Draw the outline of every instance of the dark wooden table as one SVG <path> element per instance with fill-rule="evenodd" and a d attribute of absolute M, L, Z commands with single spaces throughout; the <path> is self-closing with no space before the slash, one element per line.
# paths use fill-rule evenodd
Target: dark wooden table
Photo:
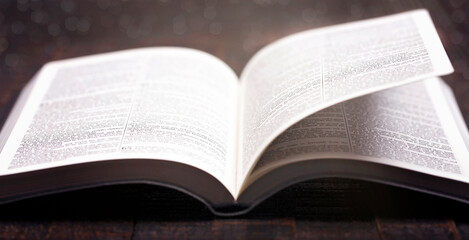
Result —
<path fill-rule="evenodd" d="M 455 68 L 455 73 L 444 78 L 454 90 L 467 124 L 469 120 L 469 4 L 463 0 L 439 1 L 409 0 L 369 1 L 294 1 L 290 0 L 222 1 L 211 0 L 201 1 L 130 1 L 92 0 L 88 1 L 68 0 L 57 1 L 43 0 L 27 1 L 0 1 L 0 124 L 5 120 L 19 92 L 44 63 L 54 60 L 137 47 L 170 45 L 196 48 L 213 54 L 222 59 L 239 74 L 247 60 L 260 48 L 281 37 L 303 30 L 385 15 L 418 8 L 427 8 L 430 12 L 449 56 Z M 213 216 L 199 201 L 173 190 L 144 185 L 109 186 L 41 197 L 0 206 L 0 238 L 24 239 L 73 238 L 95 239 L 196 238 L 238 239 L 243 238 L 263 239 L 278 238 L 288 239 L 297 238 L 328 239 L 340 238 L 363 239 L 458 239 L 469 238 L 469 205 L 429 195 L 368 182 L 340 179 L 324 179 L 296 184 L 270 198 L 247 215 L 235 218 L 221 218 Z"/>

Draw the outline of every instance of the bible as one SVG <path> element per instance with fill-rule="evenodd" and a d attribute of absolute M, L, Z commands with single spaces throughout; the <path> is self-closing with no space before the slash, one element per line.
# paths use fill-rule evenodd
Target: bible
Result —
<path fill-rule="evenodd" d="M 467 129 L 451 90 L 439 76 L 451 73 L 453 69 L 427 11 L 417 10 L 394 15 L 300 32 L 271 43 L 253 56 L 239 77 L 220 59 L 198 50 L 179 47 L 154 47 L 119 51 L 46 63 L 22 91 L 2 129 L 0 137 L 0 204 L 41 195 L 112 184 L 145 183 L 164 186 L 182 191 L 205 203 L 217 215 L 233 215 L 245 213 L 262 201 L 285 187 L 304 180 L 328 177 L 360 179 L 394 185 L 469 202 L 469 158 Z"/>

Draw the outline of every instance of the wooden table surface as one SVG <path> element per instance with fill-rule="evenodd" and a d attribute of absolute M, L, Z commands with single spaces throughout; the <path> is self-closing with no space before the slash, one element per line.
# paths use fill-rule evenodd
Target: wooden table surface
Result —
<path fill-rule="evenodd" d="M 44 63 L 54 60 L 131 48 L 151 46 L 184 46 L 206 51 L 222 59 L 239 74 L 250 57 L 263 46 L 277 39 L 299 31 L 395 13 L 424 7 L 430 11 L 441 39 L 455 68 L 455 73 L 444 78 L 454 90 L 466 123 L 469 119 L 469 3 L 463 0 L 439 1 L 396 0 L 382 1 L 371 0 L 313 1 L 273 0 L 235 1 L 173 1 L 167 0 L 151 1 L 71 0 L 53 1 L 49 0 L 0 1 L 0 125 L 5 120 L 19 92 Z M 343 179 L 324 179 L 301 183 L 288 188 L 273 196 L 246 215 L 234 218 L 216 218 L 197 200 L 174 190 L 144 185 L 109 186 L 41 197 L 0 206 L 0 238 L 25 239 L 71 238 L 98 239 L 144 239 L 148 238 L 169 239 L 175 238 L 260 239 L 280 238 L 331 239 L 339 238 L 362 239 L 469 239 L 469 205 L 425 194 L 374 183 Z"/>

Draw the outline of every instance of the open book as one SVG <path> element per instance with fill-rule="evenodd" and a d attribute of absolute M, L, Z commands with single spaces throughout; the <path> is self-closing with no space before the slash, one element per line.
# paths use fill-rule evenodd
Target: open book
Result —
<path fill-rule="evenodd" d="M 48 63 L 36 75 L 23 91 L 2 130 L 0 138 L 0 202 L 8 202 L 39 195 L 101 185 L 128 183 L 148 183 L 171 187 L 188 193 L 207 204 L 216 214 L 233 214 L 245 212 L 270 195 L 291 184 L 308 179 L 335 176 L 376 181 L 443 195 L 463 201 L 469 200 L 468 134 L 450 89 L 436 76 L 451 73 L 453 69 L 442 46 L 428 13 L 424 9 L 390 16 L 303 32 L 286 37 L 265 47 L 248 62 L 240 78 L 221 60 L 198 50 L 170 47 L 160 47 L 129 50 Z"/>

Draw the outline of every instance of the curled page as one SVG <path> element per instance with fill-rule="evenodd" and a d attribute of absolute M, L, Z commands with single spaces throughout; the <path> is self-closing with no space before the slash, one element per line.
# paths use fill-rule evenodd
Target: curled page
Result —
<path fill-rule="evenodd" d="M 453 69 L 439 39 L 428 12 L 424 10 L 418 10 L 405 13 L 299 33 L 276 42 L 261 50 L 248 64 L 241 77 L 242 86 L 241 135 L 239 142 L 238 188 L 252 169 L 256 161 L 271 142 L 289 127 L 300 120 L 322 109 L 347 100 L 370 93 L 430 77 L 451 73 Z"/>

